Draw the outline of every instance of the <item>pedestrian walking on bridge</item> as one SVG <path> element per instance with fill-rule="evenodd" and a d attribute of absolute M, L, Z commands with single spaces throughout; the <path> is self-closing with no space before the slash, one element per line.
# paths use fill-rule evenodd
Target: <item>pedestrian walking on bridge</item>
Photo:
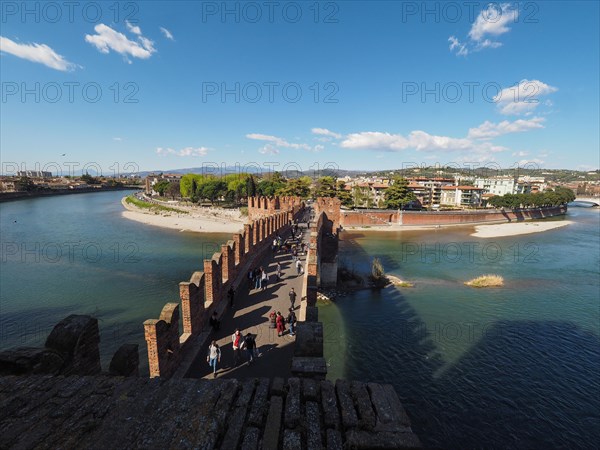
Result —
<path fill-rule="evenodd" d="M 217 372 L 217 362 L 220 362 L 221 352 L 219 346 L 214 339 L 208 349 L 207 361 L 213 370 L 213 378 L 217 377 L 216 370 Z"/>
<path fill-rule="evenodd" d="M 291 288 L 289 295 L 290 300 L 291 308 L 293 311 L 295 308 L 295 303 L 297 295 L 294 289 L 295 288 Z"/>

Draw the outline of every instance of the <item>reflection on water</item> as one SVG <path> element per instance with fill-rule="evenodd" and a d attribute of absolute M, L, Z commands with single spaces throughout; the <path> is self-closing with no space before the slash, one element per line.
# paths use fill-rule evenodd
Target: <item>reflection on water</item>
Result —
<path fill-rule="evenodd" d="M 567 217 L 575 224 L 539 234 L 483 240 L 468 236 L 473 227 L 392 233 L 344 233 L 339 261 L 356 271 L 368 271 L 373 257 L 379 257 L 388 272 L 415 283 L 415 288 L 387 288 L 381 291 L 360 291 L 336 300 L 335 305 L 347 345 L 344 367 L 332 367 L 332 376 L 392 383 L 406 406 L 416 431 L 430 447 L 594 448 L 600 440 L 600 408 L 597 401 L 600 391 L 600 316 L 599 311 L 600 269 L 599 215 L 596 210 L 574 210 Z M 499 274 L 505 278 L 506 287 L 478 290 L 464 286 L 463 282 L 485 273 Z M 320 317 L 329 317 L 328 305 L 319 310 Z"/>

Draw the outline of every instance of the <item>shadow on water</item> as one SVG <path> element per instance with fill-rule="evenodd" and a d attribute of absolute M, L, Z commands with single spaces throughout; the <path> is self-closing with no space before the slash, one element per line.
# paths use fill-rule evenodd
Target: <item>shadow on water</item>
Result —
<path fill-rule="evenodd" d="M 448 343 L 448 336 L 439 335 L 436 329 L 428 328 L 399 289 L 390 287 L 381 290 L 362 290 L 336 301 L 345 322 L 348 355 L 344 370 L 345 378 L 393 384 L 407 411 L 415 431 L 427 447 L 445 448 L 596 448 L 600 438 L 600 341 L 595 334 L 567 321 L 553 320 L 515 320 L 492 322 L 487 329 L 474 337 L 463 354 L 454 361 L 444 361 L 442 351 Z M 371 259 L 358 245 L 352 245 L 353 258 L 360 263 Z"/>
<path fill-rule="evenodd" d="M 499 448 L 595 448 L 600 439 L 600 407 L 598 400 L 600 393 L 599 377 L 600 371 L 600 342 L 597 337 L 570 323 L 557 321 L 510 321 L 497 323 L 454 365 L 437 380 L 432 380 L 434 389 L 444 400 L 437 411 L 433 411 L 432 429 L 438 429 L 439 437 L 432 442 L 436 445 L 470 447 L 482 445 Z"/>

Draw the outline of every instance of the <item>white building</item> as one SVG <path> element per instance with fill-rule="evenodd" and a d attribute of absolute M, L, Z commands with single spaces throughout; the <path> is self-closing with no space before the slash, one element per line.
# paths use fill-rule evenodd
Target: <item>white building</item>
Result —
<path fill-rule="evenodd" d="M 483 188 L 481 188 L 470 186 L 441 186 L 440 204 L 447 206 L 470 207 L 479 207 L 482 203 L 482 198 Z"/>
<path fill-rule="evenodd" d="M 510 176 L 498 176 L 500 177 L 480 178 L 476 178 L 474 181 L 474 185 L 478 188 L 483 189 L 487 193 L 502 196 L 506 194 L 513 194 L 517 193 L 517 182 L 515 178 Z"/>

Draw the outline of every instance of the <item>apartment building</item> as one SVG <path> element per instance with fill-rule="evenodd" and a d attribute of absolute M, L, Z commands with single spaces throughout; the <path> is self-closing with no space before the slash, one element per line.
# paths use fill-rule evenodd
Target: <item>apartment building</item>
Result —
<path fill-rule="evenodd" d="M 424 177 L 412 177 L 407 179 L 409 183 L 409 187 L 413 192 L 423 207 L 428 207 L 441 204 L 442 194 L 442 188 L 445 186 L 451 186 L 455 184 L 455 180 L 451 178 L 437 177 L 432 178 Z"/>
<path fill-rule="evenodd" d="M 484 189 L 471 186 L 462 186 L 445 186 L 441 187 L 440 205 L 445 206 L 468 207 L 480 207 L 482 203 L 482 198 Z"/>
<path fill-rule="evenodd" d="M 475 186 L 484 190 L 490 194 L 502 196 L 506 194 L 512 194 L 516 193 L 517 189 L 517 181 L 514 177 L 510 176 L 498 176 L 500 177 L 481 178 L 477 178 L 473 181 Z"/>

